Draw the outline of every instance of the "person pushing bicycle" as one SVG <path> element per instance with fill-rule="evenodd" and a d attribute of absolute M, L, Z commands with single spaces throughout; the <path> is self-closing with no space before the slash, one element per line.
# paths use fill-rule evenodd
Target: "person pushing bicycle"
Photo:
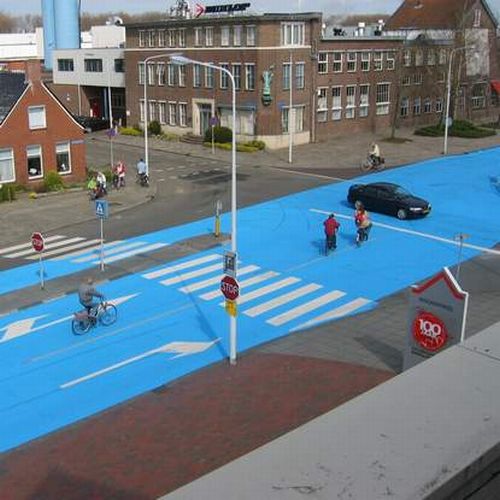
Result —
<path fill-rule="evenodd" d="M 79 286 L 78 293 L 80 304 L 85 307 L 89 316 L 95 316 L 96 307 L 103 301 L 105 300 L 105 296 L 95 288 L 93 277 L 89 277 Z M 94 299 L 96 298 L 100 299 L 97 301 Z"/>

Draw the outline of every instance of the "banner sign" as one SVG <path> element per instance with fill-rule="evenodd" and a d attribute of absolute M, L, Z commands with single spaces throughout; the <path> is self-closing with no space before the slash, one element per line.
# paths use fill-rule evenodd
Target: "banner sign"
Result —
<path fill-rule="evenodd" d="M 404 371 L 452 345 L 460 343 L 464 340 L 465 323 L 468 303 L 468 293 L 463 291 L 447 267 L 442 271 L 421 285 L 413 285 L 410 290 L 409 313 L 407 344 L 404 359 Z"/>
<path fill-rule="evenodd" d="M 205 6 L 196 2 L 195 7 L 195 17 L 197 18 L 205 14 L 227 13 L 240 12 L 245 10 L 250 7 L 250 3 L 243 3 L 231 4 L 217 5 Z"/>

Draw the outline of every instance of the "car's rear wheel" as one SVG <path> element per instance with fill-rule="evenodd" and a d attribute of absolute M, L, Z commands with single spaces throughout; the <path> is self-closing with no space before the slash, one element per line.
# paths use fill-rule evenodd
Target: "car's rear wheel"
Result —
<path fill-rule="evenodd" d="M 396 215 L 398 219 L 402 220 L 406 219 L 408 215 L 407 212 L 404 208 L 399 208 Z"/>

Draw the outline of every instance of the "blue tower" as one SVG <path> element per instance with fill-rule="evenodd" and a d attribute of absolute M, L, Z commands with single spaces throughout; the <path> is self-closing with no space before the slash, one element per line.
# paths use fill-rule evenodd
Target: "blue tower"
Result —
<path fill-rule="evenodd" d="M 52 69 L 52 51 L 56 48 L 55 31 L 54 1 L 55 0 L 42 0 L 43 35 L 44 41 L 44 64 L 46 69 Z"/>
<path fill-rule="evenodd" d="M 80 31 L 79 20 L 80 0 L 53 0 L 54 4 L 55 33 L 56 47 L 59 49 L 74 49 L 80 47 Z"/>

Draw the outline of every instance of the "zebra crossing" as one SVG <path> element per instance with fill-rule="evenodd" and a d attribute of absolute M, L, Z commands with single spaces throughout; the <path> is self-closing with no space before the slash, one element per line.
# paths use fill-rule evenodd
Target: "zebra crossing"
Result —
<path fill-rule="evenodd" d="M 69 261 L 76 264 L 83 264 L 96 265 L 100 263 L 100 249 L 101 251 L 100 239 L 89 239 L 82 237 L 69 237 L 62 235 L 53 235 L 44 238 L 45 246 L 43 253 L 43 259 L 53 261 Z M 104 255 L 104 263 L 109 264 L 130 257 L 147 252 L 152 252 L 168 245 L 163 242 L 134 241 L 114 240 L 103 244 Z M 0 257 L 10 259 L 24 259 L 30 261 L 37 260 L 40 254 L 34 251 L 30 242 L 2 248 L 0 248 Z"/>
<path fill-rule="evenodd" d="M 263 319 L 268 326 L 289 328 L 289 331 L 295 331 L 349 315 L 373 305 L 373 301 L 363 297 L 354 296 L 343 290 L 329 289 L 323 284 L 307 282 L 298 276 L 291 276 L 272 270 L 265 270 L 254 264 L 241 265 L 238 271 L 240 290 L 238 305 L 240 313 L 249 318 Z M 184 294 L 194 294 L 204 301 L 213 301 L 224 298 L 218 286 L 222 277 L 222 255 L 213 253 L 170 265 L 142 274 L 142 278 L 153 281 L 167 287 L 171 287 Z M 218 306 L 224 306 L 224 301 L 219 301 Z"/>

